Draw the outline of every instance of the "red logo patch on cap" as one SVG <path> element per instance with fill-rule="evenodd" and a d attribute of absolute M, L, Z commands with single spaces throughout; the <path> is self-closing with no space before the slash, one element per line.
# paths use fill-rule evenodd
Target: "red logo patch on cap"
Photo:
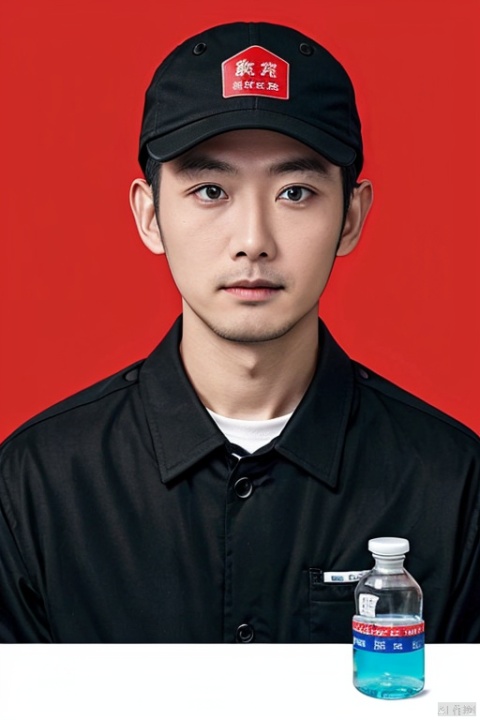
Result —
<path fill-rule="evenodd" d="M 286 101 L 289 97 L 289 63 L 261 46 L 251 46 L 222 62 L 223 97 L 227 98 L 232 97 L 246 95 L 266 96 Z"/>

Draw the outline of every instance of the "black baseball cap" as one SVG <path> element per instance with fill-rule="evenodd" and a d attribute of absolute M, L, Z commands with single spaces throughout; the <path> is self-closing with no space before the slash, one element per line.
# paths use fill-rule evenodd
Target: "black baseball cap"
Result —
<path fill-rule="evenodd" d="M 356 106 L 353 86 L 344 68 L 324 47 L 292 28 L 268 23 L 238 22 L 212 27 L 185 41 L 169 54 L 156 71 L 146 94 L 140 142 L 139 162 L 144 171 L 148 155 L 161 162 L 173 159 L 201 142 L 224 132 L 241 129 L 267 129 L 285 134 L 311 147 L 336 165 L 343 166 L 355 164 L 358 174 L 363 164 L 361 126 Z"/>

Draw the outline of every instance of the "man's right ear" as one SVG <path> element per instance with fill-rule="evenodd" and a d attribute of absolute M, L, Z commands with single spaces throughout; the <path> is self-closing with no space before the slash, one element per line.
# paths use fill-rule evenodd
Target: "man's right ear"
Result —
<path fill-rule="evenodd" d="M 137 178 L 132 183 L 130 190 L 130 204 L 135 220 L 140 237 L 147 248 L 155 254 L 164 254 L 165 251 L 157 221 L 151 186 L 143 179 Z"/>

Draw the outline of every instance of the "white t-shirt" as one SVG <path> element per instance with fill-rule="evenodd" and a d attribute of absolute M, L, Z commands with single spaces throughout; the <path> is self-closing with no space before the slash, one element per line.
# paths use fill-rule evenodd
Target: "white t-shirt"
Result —
<path fill-rule="evenodd" d="M 218 426 L 221 431 L 227 438 L 231 442 L 241 447 L 250 453 L 266 445 L 273 439 L 279 435 L 282 431 L 291 417 L 293 413 L 285 415 L 268 420 L 243 420 L 225 417 L 218 414 L 206 408 L 208 412 Z"/>

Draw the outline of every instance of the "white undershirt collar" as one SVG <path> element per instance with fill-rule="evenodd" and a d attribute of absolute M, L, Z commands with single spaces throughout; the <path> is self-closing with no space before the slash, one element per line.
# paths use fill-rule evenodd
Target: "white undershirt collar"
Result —
<path fill-rule="evenodd" d="M 282 416 L 267 420 L 243 420 L 225 417 L 218 414 L 207 408 L 206 409 L 221 431 L 231 443 L 238 445 L 250 453 L 268 444 L 272 440 L 280 434 L 293 414 L 293 412 Z"/>

